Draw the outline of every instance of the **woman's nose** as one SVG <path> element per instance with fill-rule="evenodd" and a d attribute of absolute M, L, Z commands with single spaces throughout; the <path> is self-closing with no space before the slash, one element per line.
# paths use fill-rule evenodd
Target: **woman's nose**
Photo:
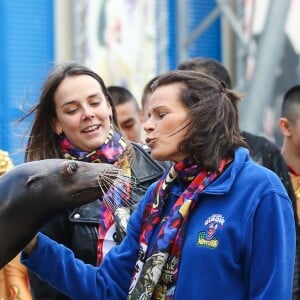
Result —
<path fill-rule="evenodd" d="M 96 115 L 95 114 L 94 110 L 90 107 L 87 106 L 83 108 L 83 116 L 84 120 L 86 118 L 92 118 Z"/>
<path fill-rule="evenodd" d="M 153 130 L 153 123 L 151 122 L 151 118 L 148 118 L 143 125 L 144 130 L 145 132 L 149 132 Z"/>

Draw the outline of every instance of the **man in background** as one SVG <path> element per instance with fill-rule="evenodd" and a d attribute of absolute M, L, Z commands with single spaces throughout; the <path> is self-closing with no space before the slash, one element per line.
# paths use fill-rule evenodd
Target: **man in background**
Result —
<path fill-rule="evenodd" d="M 296 201 L 297 213 L 298 221 L 300 217 L 300 147 L 300 85 L 295 85 L 287 90 L 284 95 L 281 110 L 281 116 L 279 120 L 279 127 L 281 132 L 283 136 L 283 140 L 281 152 L 288 166 L 289 174 L 292 184 Z M 296 269 L 294 281 L 299 283 L 300 279 L 300 266 L 296 264 L 296 268 L 298 268 L 298 272 Z M 297 293 L 294 297 L 294 299 L 300 299 L 300 288 L 298 288 Z M 299 224 L 296 229 L 299 231 Z M 296 251 L 299 251 L 299 246 L 298 246 Z M 299 245 L 299 236 L 297 243 Z"/>
<path fill-rule="evenodd" d="M 142 141 L 141 135 L 142 133 L 142 126 L 140 113 L 140 109 L 138 105 L 137 101 L 133 94 L 127 89 L 123 87 L 119 86 L 109 86 L 108 89 L 112 97 L 113 101 L 115 105 L 117 116 L 120 126 L 126 136 L 129 140 L 134 142 L 141 143 Z"/>

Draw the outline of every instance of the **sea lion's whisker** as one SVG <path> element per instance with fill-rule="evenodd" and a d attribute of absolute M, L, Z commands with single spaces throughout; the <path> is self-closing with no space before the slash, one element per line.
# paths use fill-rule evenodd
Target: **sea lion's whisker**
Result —
<path fill-rule="evenodd" d="M 99 185 L 101 192 L 102 195 L 105 195 L 109 189 L 109 186 L 106 185 L 105 182 L 102 182 L 102 185 L 99 184 Z"/>
<path fill-rule="evenodd" d="M 108 194 L 105 194 L 103 198 L 103 201 L 111 206 L 114 212 L 118 207 L 127 206 L 130 208 L 132 208 L 132 204 L 131 201 L 128 201 L 124 202 L 124 196 L 121 195 L 123 194 L 117 193 L 112 193 Z"/>
<path fill-rule="evenodd" d="M 107 197 L 103 198 L 103 200 L 104 205 L 106 205 L 110 210 L 115 211 L 116 208 L 115 207 L 113 203 L 109 197 Z"/>
<path fill-rule="evenodd" d="M 134 207 L 138 200 L 138 196 L 133 191 L 136 184 L 136 179 L 129 176 L 119 169 L 108 169 L 99 176 L 98 180 L 98 184 L 100 188 L 101 192 L 103 196 L 102 199 L 104 203 L 107 207 L 113 211 L 115 211 L 120 207 L 125 206 L 131 209 Z"/>

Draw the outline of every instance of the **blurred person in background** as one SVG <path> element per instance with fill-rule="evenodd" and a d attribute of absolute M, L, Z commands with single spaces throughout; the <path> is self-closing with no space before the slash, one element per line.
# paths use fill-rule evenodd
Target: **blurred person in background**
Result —
<path fill-rule="evenodd" d="M 142 130 L 141 115 L 139 106 L 136 99 L 132 93 L 127 89 L 123 87 L 119 86 L 108 86 L 108 90 L 111 96 L 114 103 L 118 119 L 118 121 L 123 132 L 129 141 L 140 143 L 142 142 L 141 136 L 142 134 Z"/>
<path fill-rule="evenodd" d="M 289 171 L 289 173 L 293 188 L 297 206 L 297 213 L 298 221 L 300 218 L 300 85 L 295 85 L 288 89 L 284 94 L 281 109 L 281 115 L 279 121 L 279 127 L 283 137 L 281 152 L 287 164 Z M 300 300 L 300 265 L 299 260 L 295 267 L 299 269 L 295 273 L 295 280 L 297 283 L 297 288 L 296 293 L 294 299 Z M 299 221 L 298 223 L 297 229 L 299 232 Z M 296 251 L 299 251 L 299 244 Z M 298 237 L 298 245 L 299 243 L 299 235 Z"/>
<path fill-rule="evenodd" d="M 32 299 L 30 291 L 28 273 L 26 267 L 20 263 L 20 256 L 19 254 L 3 267 L 0 271 L 0 300 L 30 300 Z M 0 150 L 0 176 L 4 174 L 13 168 L 13 163 L 7 151 Z M 16 224 L 16 226 L 22 226 L 22 224 Z"/>

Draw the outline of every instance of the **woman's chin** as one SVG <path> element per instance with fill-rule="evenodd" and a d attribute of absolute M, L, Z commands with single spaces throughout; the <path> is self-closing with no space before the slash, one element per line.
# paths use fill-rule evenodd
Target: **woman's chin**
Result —
<path fill-rule="evenodd" d="M 151 155 L 153 159 L 160 161 L 169 160 L 163 155 L 159 151 L 155 151 L 155 149 L 154 149 L 151 150 Z"/>

